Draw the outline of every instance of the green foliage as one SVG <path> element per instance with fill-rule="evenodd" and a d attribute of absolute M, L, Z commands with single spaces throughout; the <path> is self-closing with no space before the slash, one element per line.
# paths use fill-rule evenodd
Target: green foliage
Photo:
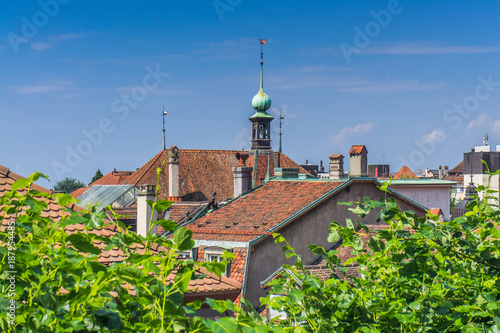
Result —
<path fill-rule="evenodd" d="M 76 190 L 80 188 L 85 187 L 84 183 L 74 178 L 68 178 L 58 181 L 54 187 L 54 190 L 60 192 L 69 194 Z"/>
<path fill-rule="evenodd" d="M 90 185 L 96 181 L 102 178 L 103 176 L 103 175 L 99 168 L 96 172 L 96 173 L 92 178 L 91 182 L 88 184 Z"/>
<path fill-rule="evenodd" d="M 337 250 L 328 250 L 312 244 L 308 249 L 323 257 L 330 269 L 330 278 L 323 280 L 304 269 L 302 265 L 287 267 L 289 272 L 273 282 L 271 294 L 283 296 L 262 299 L 263 303 L 277 310 L 284 311 L 289 319 L 279 322 L 282 327 L 300 326 L 309 332 L 493 332 L 500 330 L 500 236 L 499 211 L 477 199 L 471 203 L 465 216 L 450 221 L 440 222 L 417 217 L 414 212 L 400 210 L 394 200 L 374 200 L 366 199 L 349 209 L 363 218 L 372 210 L 378 211 L 378 222 L 386 226 L 369 228 L 361 223 L 347 220 L 344 227 L 334 221 L 329 229 L 329 242 L 335 242 L 342 236 L 342 248 L 354 257 L 342 263 Z M 359 264 L 359 277 L 346 275 L 350 264 Z M 286 253 L 294 252 L 288 245 L 283 248 Z M 281 242 L 286 240 L 276 234 L 274 239 Z"/>
<path fill-rule="evenodd" d="M 13 186 L 13 190 L 0 197 L 0 223 L 8 213 L 8 220 L 3 221 L 7 227 L 0 230 L 0 286 L 4 292 L 0 297 L 0 306 L 6 310 L 11 303 L 15 309 L 15 315 L 12 322 L 8 315 L 10 310 L 0 312 L 0 331 L 5 332 L 219 332 L 285 332 L 290 331 L 266 323 L 245 299 L 241 302 L 250 310 L 244 310 L 230 301 L 217 301 L 208 299 L 207 304 L 220 313 L 235 313 L 233 317 L 222 318 L 216 321 L 197 317 L 195 312 L 203 303 L 198 301 L 185 305 L 184 294 L 188 289 L 190 281 L 202 277 L 197 270 L 204 266 L 208 271 L 221 275 L 225 264 L 235 256 L 225 251 L 222 263 L 200 262 L 178 259 L 177 252 L 187 251 L 193 247 L 192 232 L 184 227 L 177 228 L 175 222 L 162 220 L 157 223 L 174 233 L 172 239 L 153 235 L 143 237 L 131 232 L 124 232 L 124 225 L 119 221 L 108 222 L 105 212 L 96 212 L 94 208 L 77 213 L 66 210 L 66 215 L 58 222 L 44 216 L 42 212 L 47 206 L 47 200 L 54 200 L 64 206 L 76 200 L 67 194 L 50 195 L 29 189 L 31 185 L 41 174 L 16 182 Z M 99 262 L 99 254 L 110 249 L 122 249 L 124 260 L 105 265 Z M 117 233 L 110 237 L 100 236 L 95 229 L 115 225 Z M 84 227 L 70 233 L 64 229 L 77 224 Z M 156 207 L 168 207 L 171 203 L 159 200 Z"/>

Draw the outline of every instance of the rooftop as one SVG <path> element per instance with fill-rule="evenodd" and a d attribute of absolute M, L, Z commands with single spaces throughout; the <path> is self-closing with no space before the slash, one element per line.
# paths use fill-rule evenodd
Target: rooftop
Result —
<path fill-rule="evenodd" d="M 236 200 L 209 214 L 193 221 L 185 226 L 193 231 L 193 238 L 200 240 L 209 240 L 247 242 L 266 233 L 286 219 L 302 210 L 336 188 L 344 182 L 338 181 L 323 181 L 271 180 L 271 181 Z"/>

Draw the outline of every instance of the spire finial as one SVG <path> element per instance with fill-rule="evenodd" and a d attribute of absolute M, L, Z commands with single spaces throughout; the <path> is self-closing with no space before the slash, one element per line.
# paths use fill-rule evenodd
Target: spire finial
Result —
<path fill-rule="evenodd" d="M 260 89 L 263 89 L 263 55 L 263 45 L 267 44 L 265 39 L 259 39 L 259 41 L 261 45 L 261 63 L 260 61 L 261 67 L 260 84 Z"/>
<path fill-rule="evenodd" d="M 281 167 L 281 161 L 280 156 L 282 152 L 282 120 L 286 117 L 282 115 L 282 110 L 280 107 L 280 114 L 279 118 L 280 122 L 279 127 L 280 125 L 279 136 L 279 142 L 278 159 L 278 167 Z"/>
<path fill-rule="evenodd" d="M 266 43 L 266 39 L 259 39 L 259 41 L 261 45 L 261 61 L 260 86 L 259 92 L 256 94 L 252 100 L 252 107 L 259 112 L 264 112 L 270 108 L 271 104 L 271 100 L 267 94 L 265 94 L 263 87 L 263 47 Z"/>
<path fill-rule="evenodd" d="M 164 104 L 163 106 L 162 116 L 163 118 L 163 148 L 164 152 L 166 149 L 165 132 L 165 116 L 166 116 L 168 112 L 164 110 Z"/>

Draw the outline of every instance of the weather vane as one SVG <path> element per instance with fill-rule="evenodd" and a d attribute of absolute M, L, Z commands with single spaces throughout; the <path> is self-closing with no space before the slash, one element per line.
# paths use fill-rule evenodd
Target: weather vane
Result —
<path fill-rule="evenodd" d="M 163 150 L 166 150 L 165 132 L 165 116 L 166 116 L 168 112 L 166 111 L 165 110 L 163 105 L 162 118 L 163 116 Z"/>
<path fill-rule="evenodd" d="M 261 45 L 261 65 L 263 62 L 263 45 L 267 44 L 266 43 L 266 40 L 264 39 L 259 39 L 259 41 Z"/>
<path fill-rule="evenodd" d="M 280 120 L 279 127 L 280 128 L 279 135 L 279 142 L 278 159 L 278 167 L 281 167 L 280 162 L 280 156 L 282 152 L 282 120 L 286 117 L 282 115 L 282 108 L 280 108 L 280 112 L 279 119 Z"/>

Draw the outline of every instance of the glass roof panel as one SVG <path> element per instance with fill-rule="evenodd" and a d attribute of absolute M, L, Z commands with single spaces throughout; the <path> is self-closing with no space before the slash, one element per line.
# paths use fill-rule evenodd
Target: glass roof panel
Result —
<path fill-rule="evenodd" d="M 93 205 L 98 203 L 98 210 L 100 210 L 107 206 L 112 204 L 122 196 L 133 188 L 134 188 L 134 185 L 95 185 L 91 187 L 84 193 L 77 198 L 81 203 L 80 205 L 84 207 L 89 204 Z"/>

